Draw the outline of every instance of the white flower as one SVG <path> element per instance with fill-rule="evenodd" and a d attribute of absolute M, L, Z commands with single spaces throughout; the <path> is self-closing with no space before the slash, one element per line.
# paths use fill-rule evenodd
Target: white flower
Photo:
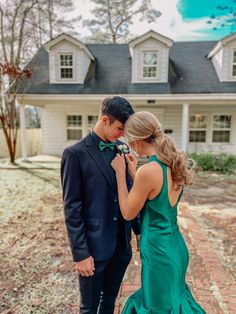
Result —
<path fill-rule="evenodd" d="M 117 146 L 117 148 L 120 154 L 121 153 L 122 154 L 126 154 L 130 152 L 130 150 L 128 146 L 129 145 L 123 144 L 121 144 Z"/>

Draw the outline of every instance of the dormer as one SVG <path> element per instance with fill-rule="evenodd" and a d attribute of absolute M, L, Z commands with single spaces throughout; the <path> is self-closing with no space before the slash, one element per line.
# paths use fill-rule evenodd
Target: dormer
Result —
<path fill-rule="evenodd" d="M 217 44 L 208 55 L 207 57 L 212 60 L 214 66 L 218 76 L 220 82 L 228 82 L 232 81 L 235 82 L 236 80 L 236 33 L 234 33 L 229 36 L 225 37 L 218 42 Z"/>
<path fill-rule="evenodd" d="M 52 40 L 45 44 L 45 48 L 49 51 L 49 63 L 50 79 L 50 83 L 57 84 L 63 84 L 67 83 L 72 84 L 83 84 L 91 62 L 95 59 L 85 44 L 74 38 L 66 34 L 61 34 L 61 35 Z"/>
<path fill-rule="evenodd" d="M 164 83 L 168 82 L 169 62 L 169 52 L 173 42 L 172 40 L 152 30 L 140 36 L 129 42 L 129 48 L 132 61 L 132 83 Z"/>

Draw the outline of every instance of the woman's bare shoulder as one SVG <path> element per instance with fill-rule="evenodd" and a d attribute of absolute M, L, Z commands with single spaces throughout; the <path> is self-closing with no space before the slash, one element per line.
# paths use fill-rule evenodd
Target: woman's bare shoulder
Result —
<path fill-rule="evenodd" d="M 136 174 L 140 177 L 145 178 L 155 177 L 157 175 L 161 175 L 162 173 L 162 169 L 160 165 L 157 162 L 153 161 L 151 162 L 149 162 L 139 167 Z"/>

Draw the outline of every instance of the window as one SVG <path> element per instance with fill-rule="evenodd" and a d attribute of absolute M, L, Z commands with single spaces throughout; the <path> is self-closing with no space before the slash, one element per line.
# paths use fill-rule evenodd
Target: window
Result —
<path fill-rule="evenodd" d="M 151 51 L 147 51 L 143 53 L 143 78 L 156 78 L 157 76 L 157 52 Z"/>
<path fill-rule="evenodd" d="M 60 75 L 61 79 L 72 79 L 73 77 L 73 55 L 71 54 L 60 54 Z"/>
<path fill-rule="evenodd" d="M 88 115 L 87 120 L 88 129 L 91 130 L 92 130 L 93 127 L 96 123 L 98 119 L 98 116 L 96 115 Z"/>
<path fill-rule="evenodd" d="M 230 136 L 231 120 L 231 116 L 229 115 L 214 115 L 213 118 L 213 131 L 212 142 L 227 142 L 227 144 L 230 140 Z"/>
<path fill-rule="evenodd" d="M 232 72 L 232 76 L 236 77 L 236 49 L 233 53 L 233 59 Z"/>
<path fill-rule="evenodd" d="M 67 139 L 70 140 L 77 140 L 82 138 L 82 115 L 68 115 L 67 118 Z"/>
<path fill-rule="evenodd" d="M 206 137 L 207 119 L 207 115 L 197 114 L 196 115 L 192 115 L 190 116 L 189 127 L 189 142 L 206 142 Z"/>

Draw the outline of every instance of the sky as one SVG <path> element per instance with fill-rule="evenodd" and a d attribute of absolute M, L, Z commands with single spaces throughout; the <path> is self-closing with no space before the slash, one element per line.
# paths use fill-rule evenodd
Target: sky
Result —
<path fill-rule="evenodd" d="M 218 40 L 228 35 L 233 31 L 236 31 L 236 25 L 232 23 L 230 27 L 220 27 L 215 30 L 213 30 L 214 25 L 206 23 L 211 15 L 221 16 L 222 24 L 227 17 L 226 13 L 217 9 L 217 5 L 224 5 L 232 3 L 235 0 L 151 0 L 154 8 L 158 9 L 162 13 L 160 18 L 157 19 L 155 23 L 140 22 L 138 18 L 130 28 L 131 32 L 135 37 L 144 33 L 151 29 L 176 41 L 188 41 L 192 40 L 197 41 Z M 82 15 L 84 19 L 91 18 L 90 10 L 94 7 L 90 0 L 74 0 L 76 7 L 75 13 Z M 90 34 L 87 28 L 80 28 L 79 31 L 82 37 Z M 236 12 L 236 2 L 234 5 Z"/>

